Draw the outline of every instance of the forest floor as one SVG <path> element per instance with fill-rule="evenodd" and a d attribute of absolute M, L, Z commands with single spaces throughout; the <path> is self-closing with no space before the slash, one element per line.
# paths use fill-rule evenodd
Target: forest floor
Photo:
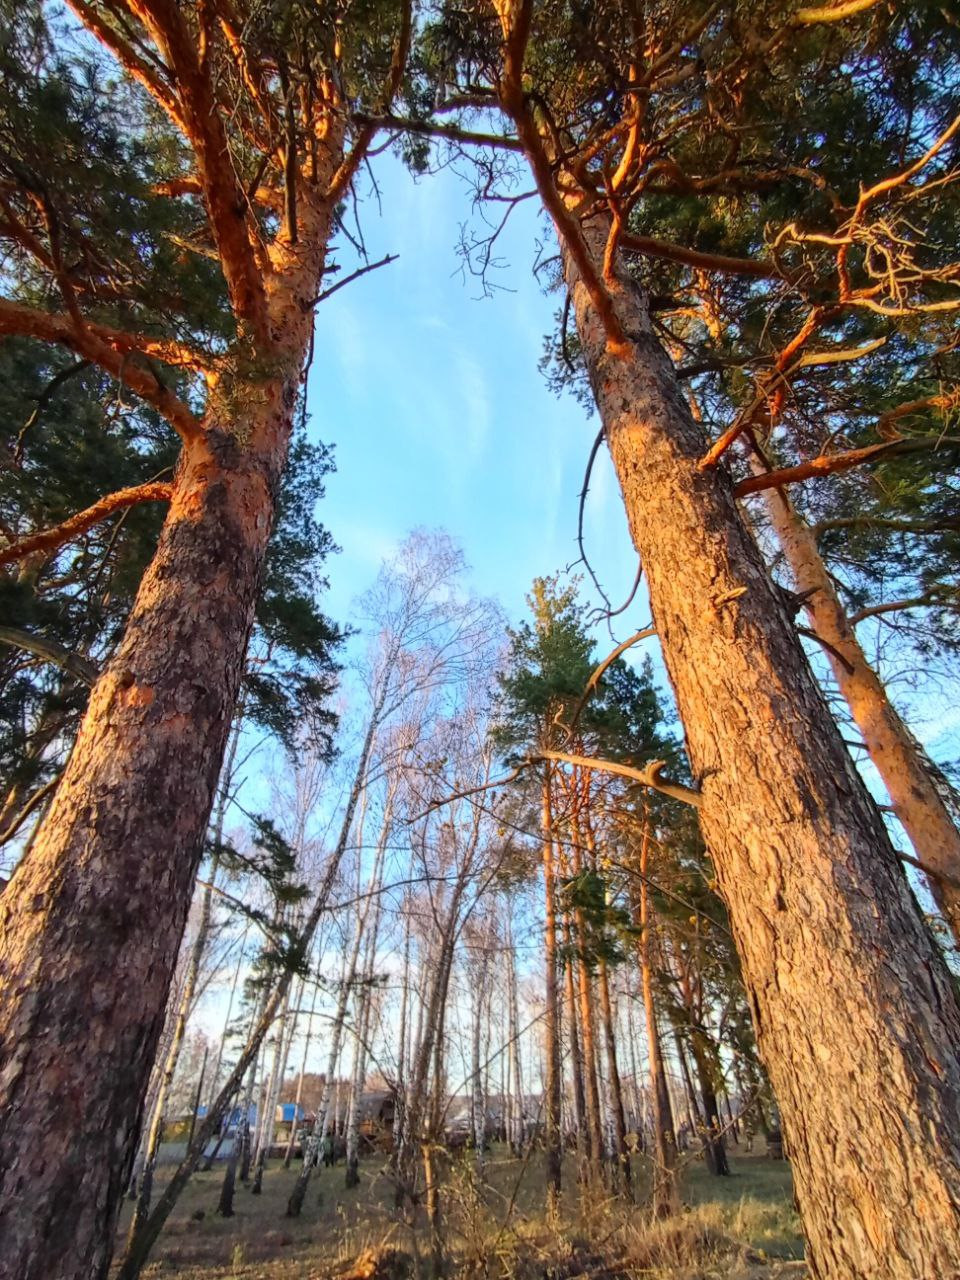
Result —
<path fill-rule="evenodd" d="M 731 1152 L 731 1177 L 713 1178 L 698 1160 L 685 1164 L 682 1182 L 683 1212 L 675 1219 L 655 1224 L 646 1212 L 600 1190 L 580 1195 L 572 1158 L 564 1169 L 566 1187 L 557 1228 L 546 1223 L 540 1153 L 524 1164 L 496 1147 L 487 1154 L 482 1184 L 477 1178 L 471 1152 L 453 1159 L 443 1189 L 446 1273 L 460 1280 L 621 1280 L 632 1276 L 668 1280 L 802 1280 L 803 1246 L 787 1162 Z M 414 1280 L 430 1274 L 431 1233 L 423 1219 L 401 1219 L 393 1207 L 394 1184 L 380 1157 L 363 1162 L 359 1187 L 346 1190 L 343 1167 L 315 1171 L 301 1218 L 292 1220 L 283 1215 L 297 1173 L 277 1163 L 267 1171 L 259 1197 L 238 1183 L 233 1218 L 223 1219 L 216 1212 L 223 1167 L 195 1176 L 166 1225 L 143 1276 L 155 1280 L 334 1280 Z M 642 1191 L 644 1171 L 638 1160 L 635 1179 Z M 121 1222 L 119 1247 L 129 1218 L 129 1205 Z M 165 1170 L 159 1168 L 155 1191 L 162 1189 Z"/>

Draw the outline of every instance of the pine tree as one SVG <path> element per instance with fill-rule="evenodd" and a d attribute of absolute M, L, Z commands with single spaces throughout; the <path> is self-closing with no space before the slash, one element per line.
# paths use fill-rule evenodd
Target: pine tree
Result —
<path fill-rule="evenodd" d="M 383 111 L 401 84 L 411 28 L 410 5 L 371 5 L 344 30 L 339 12 L 298 5 L 241 16 L 231 4 L 120 4 L 76 0 L 72 10 L 85 29 L 37 4 L 5 6 L 1 116 L 4 192 L 0 233 L 21 259 L 20 287 L 0 302 L 0 334 L 36 339 L 89 361 L 158 413 L 180 440 L 174 477 L 113 493 L 41 535 L 44 548 L 62 545 L 98 520 L 141 501 L 169 503 L 157 550 L 137 590 L 123 637 L 93 692 L 51 807 L 3 897 L 0 969 L 7 994 L 0 1027 L 4 1073 L 0 1162 L 3 1267 L 21 1277 L 105 1275 L 120 1201 L 134 1152 L 138 1122 L 245 657 L 266 552 L 336 213 L 376 130 L 353 115 L 363 104 Z M 37 537 L 8 544 L 3 555 L 21 560 L 38 546 Z M 82 1024 L 82 1045 L 62 1050 Z"/>
<path fill-rule="evenodd" d="M 775 259 L 729 255 L 682 241 L 661 244 L 632 240 L 627 224 L 631 209 L 651 196 L 690 198 L 707 212 L 734 198 L 759 202 L 773 188 L 790 212 L 831 198 L 809 156 L 838 131 L 810 132 L 796 102 L 816 99 L 824 84 L 854 86 L 854 102 L 884 101 L 882 49 L 895 49 L 922 75 L 932 46 L 946 88 L 956 32 L 926 6 L 919 21 L 876 5 L 823 8 L 598 5 L 569 11 L 524 0 L 495 0 L 494 5 L 451 9 L 438 37 L 446 137 L 455 135 L 456 110 L 498 109 L 512 130 L 507 146 L 522 153 L 559 238 L 562 270 L 583 358 L 644 570 L 653 616 L 685 729 L 701 824 L 731 920 L 761 1049 L 782 1112 L 815 1277 L 904 1279 L 951 1267 L 960 1248 L 954 1207 L 960 1190 L 955 1046 L 960 1018 L 951 978 L 920 915 L 875 806 L 855 772 L 803 654 L 785 600 L 773 586 L 736 502 L 749 491 L 789 482 L 783 471 L 736 485 L 692 410 L 656 331 L 657 299 L 626 269 L 623 256 L 632 250 L 714 270 L 780 279 Z M 844 310 L 955 308 L 950 260 L 914 277 L 871 275 L 873 260 L 858 249 L 835 255 L 834 297 Z M 908 167 L 934 141 L 941 152 L 958 133 L 945 110 L 945 91 L 933 110 L 910 118 Z M 873 221 L 872 210 L 839 202 L 829 226 L 852 242 Z M 865 1149 L 851 1132 L 851 1111 L 874 1139 Z M 922 38 L 932 22 L 944 36 L 934 47 Z M 836 472 L 862 457 L 822 464 Z M 793 265 L 803 273 L 803 234 Z"/>

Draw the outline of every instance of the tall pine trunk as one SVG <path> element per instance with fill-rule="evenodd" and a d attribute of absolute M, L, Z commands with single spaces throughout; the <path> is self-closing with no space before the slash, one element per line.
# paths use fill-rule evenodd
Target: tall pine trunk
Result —
<path fill-rule="evenodd" d="M 334 211 L 309 190 L 301 200 L 301 241 L 276 250 L 273 273 L 264 281 L 275 342 L 268 353 L 238 340 L 235 365 L 212 393 L 202 432 L 181 454 L 166 522 L 117 651 L 93 690 L 70 759 L 38 835 L 0 900 L 0 1215 L 0 1273 L 22 1280 L 89 1280 L 106 1274 L 122 1195 L 134 1156 L 142 1108 L 232 717 L 312 326 L 311 304 L 317 292 Z"/>
<path fill-rule="evenodd" d="M 583 350 L 634 539 L 644 565 L 653 615 L 682 718 L 694 776 L 701 790 L 701 824 L 728 908 L 760 1047 L 782 1112 L 814 1280 L 908 1280 L 951 1273 L 960 1254 L 960 1014 L 949 975 L 917 908 L 875 806 L 856 773 L 757 549 L 738 511 L 727 473 L 697 467 L 708 443 L 684 401 L 673 368 L 652 331 L 646 298 L 625 273 L 608 285 L 626 342 L 610 344 L 589 292 L 565 247 L 565 268 Z M 587 252 L 602 275 L 603 228 L 587 230 Z"/>
<path fill-rule="evenodd" d="M 129 1228 L 128 1239 L 132 1239 L 142 1227 L 149 1213 L 154 1171 L 166 1116 L 167 1102 L 179 1059 L 188 1021 L 194 1002 L 210 931 L 213 889 L 219 864 L 218 855 L 214 852 L 208 880 L 202 889 L 200 911 L 196 935 L 193 940 L 170 1043 L 164 1061 L 158 1088 L 150 1112 L 150 1122 L 143 1154 L 143 1170 L 135 1208 Z M 214 849 L 218 848 L 223 838 L 223 829 L 239 737 L 240 723 L 239 718 L 234 725 L 220 779 L 212 829 Z"/>
<path fill-rule="evenodd" d="M 812 592 L 805 606 L 815 631 L 835 652 L 826 651 L 835 679 L 892 802 L 894 810 L 930 879 L 932 893 L 956 940 L 960 942 L 960 831 L 939 789 L 929 761 L 892 704 L 880 679 L 869 663 L 819 553 L 814 534 L 782 490 L 764 491 L 765 505 L 798 593 Z"/>

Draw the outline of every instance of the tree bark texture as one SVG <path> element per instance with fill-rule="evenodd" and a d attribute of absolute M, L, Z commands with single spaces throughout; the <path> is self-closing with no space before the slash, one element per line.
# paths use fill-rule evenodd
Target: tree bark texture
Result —
<path fill-rule="evenodd" d="M 928 869 L 932 894 L 949 925 L 956 941 L 960 942 L 960 832 L 943 798 L 925 755 L 895 709 L 874 669 L 869 664 L 819 553 L 814 533 L 798 514 L 784 491 L 770 490 L 764 493 L 765 505 L 798 593 L 812 592 L 805 607 L 815 632 L 837 652 L 826 651 L 833 674 L 893 805 L 920 862 Z"/>
<path fill-rule="evenodd" d="M 303 203 L 303 233 L 297 245 L 278 248 L 267 286 L 274 345 L 270 354 L 249 352 L 212 392 L 203 431 L 180 455 L 169 511 L 154 558 L 142 581 L 123 640 L 95 688 L 50 811 L 0 901 L 0 1276 L 10 1280 L 89 1280 L 106 1275 L 122 1193 L 132 1164 L 142 1108 L 236 698 L 310 333 L 312 311 L 333 214 L 311 193 Z"/>
<path fill-rule="evenodd" d="M 142 1180 L 128 1232 L 128 1242 L 141 1230 L 149 1213 L 154 1169 L 166 1118 L 167 1102 L 176 1071 L 189 1017 L 193 1007 L 210 930 L 213 888 L 219 865 L 219 857 L 214 853 L 208 879 L 201 892 L 201 903 L 197 931 L 192 944 L 169 1047 L 164 1060 L 158 1089 L 152 1106 L 144 1154 L 144 1166 Z M 233 726 L 219 784 L 213 824 L 213 842 L 216 849 L 221 842 L 240 729 L 239 719 Z"/>
<path fill-rule="evenodd" d="M 657 631 L 686 732 L 693 773 L 702 793 L 700 820 L 729 912 L 760 1046 L 782 1112 L 814 1280 L 918 1280 L 954 1274 L 960 1264 L 960 1012 L 946 967 L 918 911 L 875 804 L 854 769 L 797 640 L 793 625 L 738 511 L 726 471 L 698 469 L 707 442 L 682 397 L 673 368 L 652 331 L 646 298 L 624 273 L 608 285 L 627 343 L 611 345 L 575 264 L 565 250 L 565 268 L 585 357 L 635 543 L 642 557 Z M 600 273 L 606 235 L 596 226 L 586 231 L 589 252 Z"/>

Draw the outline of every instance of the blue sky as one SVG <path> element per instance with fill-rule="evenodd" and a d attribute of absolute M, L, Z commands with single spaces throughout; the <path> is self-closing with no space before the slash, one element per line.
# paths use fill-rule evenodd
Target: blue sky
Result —
<path fill-rule="evenodd" d="M 366 179 L 358 183 L 362 223 L 371 262 L 395 252 L 399 260 L 346 286 L 317 308 L 316 355 L 307 393 L 312 433 L 336 445 L 337 473 L 330 477 L 320 514 L 343 551 L 331 560 L 328 611 L 340 622 L 350 621 L 351 599 L 369 584 L 382 560 L 414 526 L 443 527 L 463 545 L 478 592 L 497 597 L 513 621 L 520 619 L 533 577 L 554 572 L 575 561 L 578 494 L 597 423 L 571 395 L 556 399 L 538 369 L 545 334 L 552 331 L 560 297 L 544 292 L 532 273 L 540 245 L 545 257 L 554 252 L 552 234 L 535 199 L 519 204 L 496 246 L 504 266 L 491 277 L 504 289 L 485 299 L 478 279 L 463 275 L 456 246 L 463 223 L 478 225 L 467 184 L 449 169 L 416 181 L 392 155 L 375 160 L 380 209 Z M 637 565 L 617 484 L 605 450 L 599 451 L 584 518 L 587 552 L 615 606 L 625 600 Z M 960 751 L 960 708 L 944 704 L 940 690 L 920 688 L 905 695 L 915 729 L 938 757 L 950 759 Z M 614 621 L 616 639 L 624 638 L 649 620 L 648 606 L 642 590 L 629 611 Z M 334 257 L 345 275 L 357 266 L 356 254 L 341 236 Z M 645 645 L 662 673 L 656 644 Z M 609 648 L 605 632 L 597 637 L 599 651 Z M 586 581 L 584 599 L 597 603 Z"/>
<path fill-rule="evenodd" d="M 459 225 L 471 216 L 469 191 L 449 170 L 418 182 L 386 155 L 378 163 L 383 215 L 372 200 L 363 205 L 363 223 L 371 261 L 396 252 L 399 260 L 342 289 L 318 308 L 316 350 L 308 397 L 312 433 L 336 445 L 337 473 L 330 478 L 320 513 L 343 552 L 330 563 L 330 613 L 346 621 L 352 596 L 371 580 L 382 558 L 416 525 L 444 528 L 463 545 L 478 592 L 496 596 L 513 619 L 521 616 L 532 578 L 574 562 L 578 494 L 596 425 L 571 396 L 555 399 L 537 368 L 544 334 L 552 329 L 557 296 L 545 296 L 531 273 L 538 243 L 548 234 L 533 200 L 519 206 L 497 248 L 510 265 L 495 275 L 510 290 L 482 300 L 479 280 L 462 277 L 456 248 Z M 625 599 L 637 566 L 612 469 L 604 453 L 596 464 L 586 520 L 587 548 L 612 598 Z M 347 274 L 357 263 L 348 245 L 334 256 Z M 646 607 L 641 600 L 621 623 L 624 636 Z"/>

